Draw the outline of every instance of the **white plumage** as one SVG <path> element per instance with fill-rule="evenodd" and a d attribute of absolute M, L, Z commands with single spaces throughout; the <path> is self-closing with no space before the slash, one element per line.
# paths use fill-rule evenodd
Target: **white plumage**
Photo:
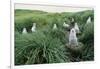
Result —
<path fill-rule="evenodd" d="M 55 23 L 53 26 L 53 29 L 57 29 L 57 25 Z"/>
<path fill-rule="evenodd" d="M 64 27 L 69 27 L 69 24 L 66 24 L 64 21 L 63 26 Z"/>
<path fill-rule="evenodd" d="M 90 23 L 91 23 L 91 18 L 90 16 L 87 20 L 87 24 Z"/>
<path fill-rule="evenodd" d="M 75 21 L 73 17 L 71 20 L 73 23 Z"/>
<path fill-rule="evenodd" d="M 80 31 L 77 23 L 76 22 L 74 27 L 76 32 L 77 33 L 81 32 Z"/>
<path fill-rule="evenodd" d="M 36 23 L 33 23 L 33 25 L 31 29 L 32 32 L 35 32 L 36 30 Z"/>
<path fill-rule="evenodd" d="M 25 29 L 24 27 L 22 33 L 25 34 L 27 33 L 26 27 Z"/>
<path fill-rule="evenodd" d="M 73 27 L 70 31 L 69 38 L 69 45 L 73 46 L 77 46 L 78 44 L 77 37 L 76 36 L 76 32 L 74 28 Z"/>

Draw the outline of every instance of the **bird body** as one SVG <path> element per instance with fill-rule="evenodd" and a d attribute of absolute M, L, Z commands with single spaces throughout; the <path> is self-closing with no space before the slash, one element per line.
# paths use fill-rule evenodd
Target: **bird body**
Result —
<path fill-rule="evenodd" d="M 76 36 L 76 32 L 74 28 L 73 27 L 70 31 L 69 38 L 69 45 L 73 46 L 77 46 L 78 44 L 77 37 Z"/>
<path fill-rule="evenodd" d="M 54 23 L 53 29 L 57 29 L 57 25 L 55 24 Z"/>
<path fill-rule="evenodd" d="M 25 34 L 27 33 L 26 27 L 25 29 L 24 27 L 22 33 Z"/>
<path fill-rule="evenodd" d="M 71 20 L 71 22 L 74 22 L 75 21 L 73 17 Z"/>
<path fill-rule="evenodd" d="M 77 23 L 76 22 L 74 26 L 76 33 L 77 33 L 81 32 L 80 31 Z"/>
<path fill-rule="evenodd" d="M 64 21 L 63 26 L 65 27 L 69 27 L 69 24 L 66 24 Z"/>
<path fill-rule="evenodd" d="M 32 32 L 35 32 L 36 30 L 36 23 L 33 23 L 33 25 L 31 29 Z"/>
<path fill-rule="evenodd" d="M 90 16 L 87 20 L 87 24 L 90 23 L 91 23 L 91 18 Z"/>

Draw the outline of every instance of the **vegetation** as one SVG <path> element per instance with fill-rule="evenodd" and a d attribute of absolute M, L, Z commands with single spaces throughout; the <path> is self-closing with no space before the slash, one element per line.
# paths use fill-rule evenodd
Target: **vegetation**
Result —
<path fill-rule="evenodd" d="M 53 63 L 60 63 L 71 62 L 88 61 L 94 60 L 94 21 L 94 12 L 93 10 L 89 10 L 80 12 L 73 13 L 71 12 L 53 13 L 46 12 L 42 11 L 34 10 L 22 10 L 16 9 L 15 12 L 15 65 L 35 64 Z M 68 41 L 69 32 L 64 29 L 66 28 L 63 28 L 63 23 L 66 22 L 68 24 L 70 24 L 70 18 L 73 17 L 78 24 L 81 32 L 82 33 L 78 35 L 78 41 L 82 43 L 83 45 L 83 49 L 81 53 L 76 53 L 71 50 L 65 46 Z M 33 32 L 32 34 L 31 30 L 33 23 L 36 23 L 36 32 Z M 92 17 L 92 23 L 88 24 L 86 24 L 86 21 L 90 15 L 91 19 Z M 22 31 L 24 27 L 27 29 L 28 33 L 26 34 L 22 34 Z M 54 30 L 51 28 L 53 28 L 53 24 L 57 24 L 58 29 Z"/>

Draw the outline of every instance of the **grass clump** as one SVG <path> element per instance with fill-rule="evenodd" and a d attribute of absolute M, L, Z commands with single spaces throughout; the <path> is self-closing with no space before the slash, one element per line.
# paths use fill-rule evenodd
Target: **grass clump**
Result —
<path fill-rule="evenodd" d="M 21 35 L 20 36 L 16 38 L 15 43 L 16 44 L 15 47 L 15 54 L 16 52 L 15 59 L 16 65 L 29 64 L 35 64 L 50 63 L 56 63 L 69 62 L 68 56 L 67 55 L 65 51 L 67 50 L 65 49 L 63 44 L 61 43 L 59 39 L 55 38 L 52 38 L 52 37 L 48 35 L 44 35 L 44 34 L 40 32 L 36 32 L 36 33 L 29 34 L 25 34 Z"/>

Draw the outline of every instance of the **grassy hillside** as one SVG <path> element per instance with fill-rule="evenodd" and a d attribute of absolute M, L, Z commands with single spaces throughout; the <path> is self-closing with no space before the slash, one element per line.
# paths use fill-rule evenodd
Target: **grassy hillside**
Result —
<path fill-rule="evenodd" d="M 93 10 L 89 10 L 80 12 L 71 12 L 53 13 L 47 12 L 35 10 L 26 10 L 16 9 L 15 12 L 15 46 L 15 65 L 33 64 L 53 63 L 58 63 L 71 62 L 88 61 L 94 60 L 94 12 Z M 68 43 L 69 33 L 63 27 L 63 23 L 66 22 L 68 24 L 70 24 L 70 18 L 74 18 L 76 20 L 74 21 L 78 23 L 81 33 L 78 36 L 78 41 L 82 43 L 84 45 L 83 47 L 83 51 L 80 53 L 73 53 L 72 51 L 65 47 L 66 43 Z M 33 23 L 36 23 L 36 32 L 34 33 L 31 32 L 31 30 Z M 86 24 L 86 22 L 89 16 L 92 18 L 92 23 L 88 24 Z M 29 34 L 22 34 L 22 31 L 25 26 Z M 57 24 L 58 29 L 56 30 L 52 30 L 53 24 Z"/>

